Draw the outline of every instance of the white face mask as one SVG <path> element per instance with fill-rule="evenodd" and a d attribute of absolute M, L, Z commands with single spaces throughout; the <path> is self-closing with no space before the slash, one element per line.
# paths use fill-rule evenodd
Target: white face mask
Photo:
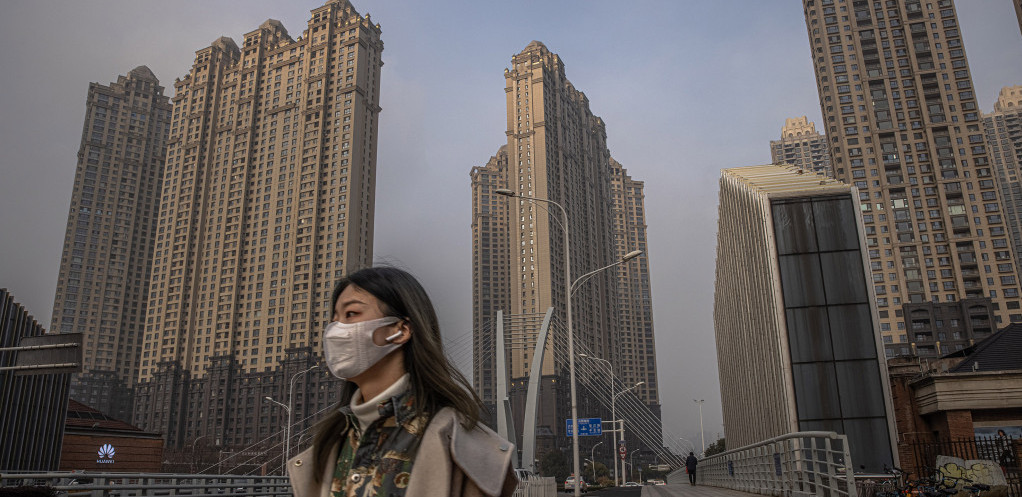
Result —
<path fill-rule="evenodd" d="M 388 343 L 400 336 L 400 331 L 386 338 L 387 344 L 382 346 L 376 345 L 373 341 L 374 331 L 380 328 L 399 322 L 401 318 L 393 317 L 385 317 L 377 319 L 348 324 L 335 321 L 329 324 L 324 333 L 323 344 L 325 361 L 332 374 L 337 377 L 345 380 L 360 375 L 402 344 Z"/>

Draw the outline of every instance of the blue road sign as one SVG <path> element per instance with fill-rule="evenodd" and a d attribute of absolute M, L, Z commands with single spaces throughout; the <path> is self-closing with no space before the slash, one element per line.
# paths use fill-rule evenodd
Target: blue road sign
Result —
<path fill-rule="evenodd" d="M 579 429 L 579 436 L 598 436 L 602 435 L 602 418 L 577 418 Z M 566 426 L 567 436 L 573 436 L 572 423 L 572 419 L 566 419 Z"/>

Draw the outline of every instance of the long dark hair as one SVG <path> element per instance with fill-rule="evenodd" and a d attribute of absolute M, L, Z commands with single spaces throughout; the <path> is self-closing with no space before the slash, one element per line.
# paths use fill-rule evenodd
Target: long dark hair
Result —
<path fill-rule="evenodd" d="M 357 271 L 340 280 L 333 291 L 330 309 L 331 314 L 340 295 L 347 286 L 353 285 L 369 293 L 379 300 L 383 315 L 408 319 L 412 331 L 411 338 L 404 346 L 404 366 L 410 377 L 410 385 L 415 398 L 415 414 L 431 416 L 444 407 L 451 407 L 460 414 L 460 422 L 467 428 L 473 428 L 478 422 L 483 404 L 468 381 L 450 362 L 444 353 L 439 325 L 435 310 L 424 288 L 410 273 L 393 267 L 374 267 Z M 335 409 L 332 413 L 318 423 L 314 440 L 314 466 L 318 469 L 314 473 L 317 483 L 322 476 L 331 451 L 346 433 L 347 417 Z M 342 389 L 338 407 L 348 405 L 357 387 L 351 382 L 346 382 Z"/>

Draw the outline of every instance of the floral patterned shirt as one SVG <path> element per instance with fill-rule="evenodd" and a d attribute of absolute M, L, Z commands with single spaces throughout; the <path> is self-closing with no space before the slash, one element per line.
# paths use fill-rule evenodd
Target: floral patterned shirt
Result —
<path fill-rule="evenodd" d="M 403 393 L 378 404 L 380 418 L 370 424 L 361 434 L 359 424 L 349 405 L 342 407 L 340 411 L 349 417 L 348 433 L 341 445 L 331 487 L 331 497 L 399 497 L 404 496 L 421 438 L 431 417 L 424 415 L 416 416 L 413 407 L 415 398 L 409 388 Z"/>

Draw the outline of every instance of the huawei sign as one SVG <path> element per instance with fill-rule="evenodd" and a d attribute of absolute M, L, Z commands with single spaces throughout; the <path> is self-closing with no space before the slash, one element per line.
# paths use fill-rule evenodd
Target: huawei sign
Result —
<path fill-rule="evenodd" d="M 110 464 L 114 463 L 115 448 L 109 443 L 101 446 L 98 451 L 99 458 L 96 462 L 100 464 Z"/>

